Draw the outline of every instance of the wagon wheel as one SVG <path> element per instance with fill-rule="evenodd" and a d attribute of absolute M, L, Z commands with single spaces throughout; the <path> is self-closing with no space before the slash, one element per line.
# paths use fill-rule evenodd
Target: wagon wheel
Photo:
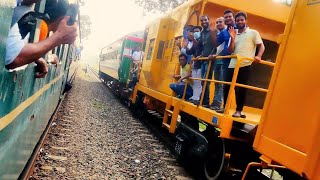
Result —
<path fill-rule="evenodd" d="M 225 147 L 224 140 L 218 137 L 214 139 L 214 140 L 209 146 L 209 152 L 206 159 L 204 163 L 204 174 L 206 179 L 211 180 L 217 180 L 220 175 L 222 171 L 224 166 L 225 154 Z"/>

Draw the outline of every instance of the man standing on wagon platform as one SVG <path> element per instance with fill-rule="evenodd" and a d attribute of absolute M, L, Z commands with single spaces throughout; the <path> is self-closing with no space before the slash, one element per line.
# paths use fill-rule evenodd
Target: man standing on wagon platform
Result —
<path fill-rule="evenodd" d="M 229 47 L 231 39 L 231 37 L 229 31 L 230 28 L 234 28 L 236 27 L 235 24 L 234 13 L 232 10 L 228 9 L 224 11 L 224 21 L 227 28 L 221 31 L 220 32 L 217 36 L 217 38 L 213 38 L 213 41 L 218 44 L 216 45 L 222 45 L 223 43 L 223 50 L 216 55 L 223 56 L 227 56 L 232 54 L 233 52 L 231 51 L 230 53 Z M 230 62 L 231 59 L 229 58 L 225 59 L 223 59 L 222 72 L 223 70 L 223 80 L 226 81 L 226 73 L 228 69 Z M 223 88 L 223 95 L 224 107 L 226 104 L 228 96 L 229 88 L 224 88 L 229 85 L 224 85 Z M 213 107 L 212 109 L 216 110 L 217 112 L 222 113 L 224 112 L 224 108 L 219 108 Z"/>
<path fill-rule="evenodd" d="M 203 57 L 208 57 L 209 60 L 214 60 L 215 58 L 216 48 L 216 44 L 214 40 L 212 39 L 216 39 L 217 32 L 210 29 L 210 18 L 206 15 L 204 15 L 200 17 L 201 27 L 202 25 L 203 30 L 200 37 L 198 42 L 194 42 L 194 46 L 196 47 L 197 51 L 198 58 Z M 209 73 L 208 75 L 208 79 L 212 79 L 213 67 L 213 65 L 211 66 L 209 72 L 208 69 L 209 61 L 204 61 L 201 66 L 201 68 L 202 78 L 205 79 L 206 77 L 207 72 Z M 210 93 L 210 82 L 207 82 L 206 84 L 203 101 L 203 106 L 206 107 L 210 107 L 210 101 L 209 97 Z"/>
<path fill-rule="evenodd" d="M 211 109 L 215 110 L 219 110 L 221 107 L 223 99 L 223 84 L 217 83 L 215 83 L 214 97 L 213 102 L 210 108 Z M 213 62 L 214 74 L 214 79 L 219 81 L 223 81 L 223 59 L 217 59 Z M 224 17 L 220 17 L 216 19 L 215 26 L 218 31 L 218 37 L 222 31 L 225 29 L 226 30 Z M 216 55 L 218 56 L 222 54 L 225 46 L 225 42 L 224 42 L 218 46 L 217 49 Z"/>
<path fill-rule="evenodd" d="M 247 14 L 243 12 L 238 12 L 235 16 L 237 31 L 232 27 L 229 30 L 231 38 L 229 49 L 229 51 L 242 57 L 254 58 L 258 62 L 260 61 L 265 49 L 265 47 L 258 31 L 248 28 L 246 22 L 247 18 Z M 235 87 L 236 94 L 236 102 L 237 106 L 236 111 L 232 116 L 237 118 L 241 117 L 242 118 L 246 118 L 246 115 L 242 111 L 244 106 L 246 95 L 246 89 L 241 87 Z M 240 65 L 239 73 L 238 74 L 237 83 L 242 84 L 246 84 L 250 75 L 252 61 L 248 60 L 243 60 Z M 225 77 L 227 81 L 231 82 L 234 72 L 235 67 L 236 69 L 237 60 L 236 58 L 232 58 L 228 67 Z M 229 93 L 230 86 L 225 86 L 225 88 Z M 257 54 L 255 53 L 257 49 Z"/>

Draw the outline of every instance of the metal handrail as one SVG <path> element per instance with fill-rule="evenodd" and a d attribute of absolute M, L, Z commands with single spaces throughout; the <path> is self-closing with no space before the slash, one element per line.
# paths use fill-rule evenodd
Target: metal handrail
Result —
<path fill-rule="evenodd" d="M 185 100 L 186 91 L 188 84 L 190 80 L 197 80 L 204 81 L 202 92 L 201 94 L 199 106 L 202 106 L 204 95 L 206 88 L 207 82 L 211 82 L 230 85 L 230 88 L 226 104 L 224 113 L 225 115 L 229 114 L 229 110 L 231 105 L 231 98 L 229 98 L 234 92 L 235 91 L 235 87 L 240 87 L 253 90 L 267 93 L 268 89 L 261 88 L 253 86 L 237 83 L 236 83 L 241 63 L 244 60 L 255 61 L 255 58 L 241 57 L 238 55 L 230 55 L 228 56 L 218 56 L 214 58 L 217 59 L 222 59 L 222 60 L 226 59 L 235 58 L 237 59 L 237 63 L 235 68 L 234 69 L 234 73 L 231 82 L 212 80 L 213 79 L 208 79 L 209 73 L 211 69 L 212 61 L 215 61 L 213 60 L 209 60 L 208 57 L 194 58 L 190 62 L 197 61 L 209 61 L 208 68 L 206 74 L 206 79 L 198 78 L 191 78 L 193 77 L 188 78 L 185 85 L 184 90 L 183 96 L 181 100 Z M 273 67 L 275 66 L 275 63 L 263 60 L 258 61 L 257 63 Z M 191 67 L 190 70 L 191 72 Z"/>

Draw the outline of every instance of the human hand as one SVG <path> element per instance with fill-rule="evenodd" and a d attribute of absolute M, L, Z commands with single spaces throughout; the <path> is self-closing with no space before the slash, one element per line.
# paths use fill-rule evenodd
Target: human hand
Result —
<path fill-rule="evenodd" d="M 188 41 L 184 41 L 183 43 L 183 47 L 186 49 L 187 49 L 188 43 Z"/>
<path fill-rule="evenodd" d="M 36 61 L 35 62 L 37 65 L 36 69 L 36 73 L 35 77 L 38 78 L 44 78 L 48 72 L 48 68 L 47 63 L 43 58 L 41 58 Z"/>
<path fill-rule="evenodd" d="M 53 58 L 51 62 L 49 63 L 57 65 L 59 61 L 59 59 L 57 55 L 55 54 L 51 55 L 53 56 Z"/>
<path fill-rule="evenodd" d="M 202 56 L 198 56 L 194 59 L 196 60 L 199 60 Z"/>
<path fill-rule="evenodd" d="M 76 21 L 72 26 L 70 26 L 67 24 L 70 18 L 68 15 L 61 20 L 55 33 L 59 38 L 59 44 L 73 44 L 76 39 L 77 35 L 78 37 L 77 30 L 78 25 Z"/>
<path fill-rule="evenodd" d="M 208 58 L 208 60 L 215 60 L 217 56 L 218 55 L 209 55 Z"/>
<path fill-rule="evenodd" d="M 233 26 L 231 26 L 228 31 L 230 35 L 231 38 L 234 39 L 236 38 L 236 31 Z"/>
<path fill-rule="evenodd" d="M 182 48 L 181 45 L 181 41 L 182 40 L 178 39 L 175 41 L 177 48 L 178 46 L 180 50 Z"/>
<path fill-rule="evenodd" d="M 255 64 L 256 63 L 260 63 L 261 59 L 261 57 L 259 56 L 255 56 L 254 59 Z"/>

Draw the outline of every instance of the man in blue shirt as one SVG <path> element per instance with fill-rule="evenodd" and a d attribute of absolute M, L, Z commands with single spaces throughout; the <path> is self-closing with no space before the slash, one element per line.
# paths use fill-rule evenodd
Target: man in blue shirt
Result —
<path fill-rule="evenodd" d="M 223 84 L 217 83 L 215 83 L 215 87 L 214 94 L 213 102 L 210 107 L 210 109 L 217 110 L 219 110 L 221 107 L 223 100 Z M 221 59 L 216 59 L 212 65 L 213 65 L 214 73 L 214 79 L 219 81 L 223 81 L 224 80 L 223 75 L 223 60 Z M 226 29 L 224 18 L 225 17 L 219 17 L 218 19 L 217 17 L 215 24 L 216 24 L 215 27 L 219 32 L 218 34 L 225 29 Z M 224 42 L 218 46 L 217 49 L 216 55 L 220 55 L 224 49 L 225 42 Z"/>
<path fill-rule="evenodd" d="M 234 27 L 235 25 L 234 12 L 231 10 L 225 10 L 224 13 L 224 17 L 225 23 L 227 26 L 227 28 L 226 28 L 220 32 L 216 39 L 213 40 L 218 42 L 216 43 L 219 45 L 223 43 L 224 43 L 224 47 L 220 54 L 218 55 L 225 56 L 233 54 L 231 53 L 233 52 L 229 52 L 228 48 L 230 44 L 230 39 L 231 39 L 228 29 L 229 31 L 230 27 Z M 227 59 L 223 59 L 223 72 L 227 72 L 225 71 L 227 70 L 231 59 L 229 58 Z M 227 88 L 223 88 L 224 101 L 224 105 L 225 105 L 228 97 L 229 89 Z M 216 111 L 221 113 L 225 110 L 221 109 L 219 109 Z M 225 81 L 225 77 L 223 78 Z M 224 76 L 226 75 L 222 75 Z"/>

